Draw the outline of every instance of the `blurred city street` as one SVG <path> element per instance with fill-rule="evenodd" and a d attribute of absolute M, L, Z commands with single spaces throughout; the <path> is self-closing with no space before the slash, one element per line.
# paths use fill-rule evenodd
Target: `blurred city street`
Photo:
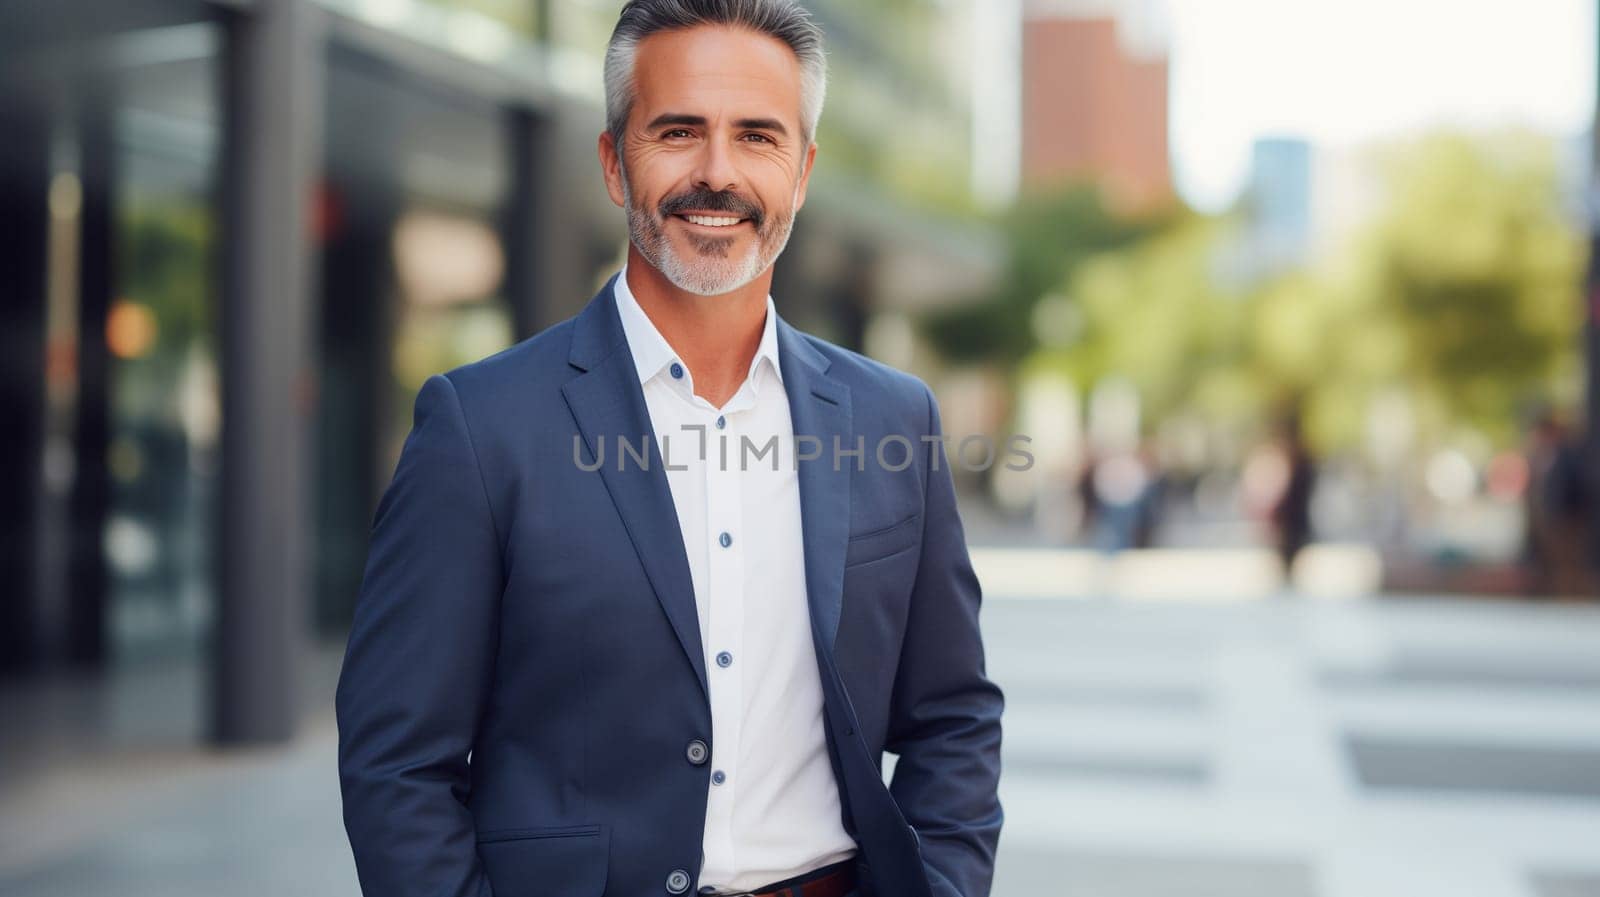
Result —
<path fill-rule="evenodd" d="M 1003 801 L 1008 815 L 993 894 L 1140 897 L 1411 897 L 1588 897 L 1600 889 L 1600 609 L 1584 605 L 1433 597 L 1330 600 L 1285 595 L 1242 601 L 1049 597 L 1048 583 L 1035 583 L 1028 598 L 989 592 L 984 612 L 991 671 L 1007 692 Z M 28 752 L 36 767 L 18 776 L 21 744 L 9 741 L 0 824 L 0 893 L 10 897 L 164 897 L 358 894 L 341 821 L 332 719 L 325 692 L 313 700 L 323 707 L 289 749 L 237 752 L 129 750 L 149 722 L 130 710 L 121 714 L 123 754 L 71 757 L 71 719 L 51 720 L 67 742 Z M 163 706 L 194 682 L 177 675 L 135 685 L 147 706 Z M 7 712 L 70 716 L 74 703 L 58 694 L 29 708 L 12 692 Z M 328 688 L 340 657 L 324 647 L 310 676 Z M 978 548 L 973 555 L 981 571 L 1003 556 Z"/>
<path fill-rule="evenodd" d="M 543 445 L 579 448 L 584 408 L 639 409 L 644 390 L 579 401 L 565 391 L 586 368 L 579 353 L 500 390 L 490 356 L 562 346 L 579 311 L 634 294 L 722 429 L 752 408 L 712 399 L 733 345 L 692 294 L 766 300 L 784 325 L 919 378 L 935 404 L 891 414 L 865 385 L 820 397 L 857 433 L 939 424 L 982 594 L 988 671 L 1006 693 L 996 897 L 1600 897 L 1600 0 L 1467 4 L 1438 0 L 788 0 L 774 5 L 804 76 L 775 101 L 742 65 L 640 92 L 629 21 L 650 4 L 608 0 L 57 0 L 0 8 L 0 286 L 0 897 L 356 897 L 361 891 L 343 819 L 333 696 L 352 631 L 417 647 L 371 651 L 416 679 L 375 674 L 354 707 L 470 692 L 438 686 L 492 651 L 544 637 L 575 653 L 563 676 L 503 674 L 493 705 L 547 747 L 478 751 L 478 781 L 515 815 L 537 813 L 489 769 L 551 772 L 565 802 L 647 774 L 632 758 L 597 776 L 608 747 L 641 748 L 629 724 L 682 725 L 563 685 L 652 680 L 611 666 L 669 648 L 656 606 L 754 608 L 739 654 L 769 661 L 793 629 L 759 627 L 772 565 L 727 553 L 763 580 L 728 598 L 723 573 L 671 589 L 626 509 L 629 492 L 607 486 L 643 566 L 559 575 L 521 552 L 546 532 L 596 540 L 605 499 L 561 499 Z M 375 536 L 385 497 L 416 498 L 465 470 L 427 448 L 425 385 L 449 373 L 489 520 L 455 488 L 409 537 L 432 551 L 387 551 Z M 495 641 L 407 625 L 489 600 L 443 546 L 488 531 L 461 556 L 497 551 L 520 589 L 568 615 L 551 627 L 502 616 Z M 876 474 L 849 481 L 846 560 L 873 565 L 911 516 L 874 518 L 919 488 L 926 535 L 931 478 L 878 489 Z M 877 682 L 874 651 L 897 651 L 937 613 L 854 637 L 850 699 Z M 766 670 L 742 661 L 715 688 L 808 726 Z M 873 621 L 912 578 L 865 571 L 836 621 Z M 609 843 L 611 897 L 645 859 L 638 840 Z M 640 682 L 657 710 L 692 706 L 683 679 Z M 378 712 L 366 743 L 379 753 L 404 713 Z M 693 210 L 741 215 L 714 245 Z M 674 794 L 670 835 L 698 816 L 694 792 Z M 554 721 L 552 694 L 609 721 Z M 519 871 L 521 897 L 574 897 Z M 395 557 L 427 597 L 384 585 Z M 768 783 L 789 779 L 716 735 Z M 381 896 L 420 889 L 426 877 L 398 874 Z M 678 51 L 675 61 L 732 60 L 726 53 Z M 763 811 L 759 818 L 809 824 L 804 812 Z M 730 823 L 745 844 L 782 840 Z M 895 675 L 902 704 L 921 677 Z M 875 783 L 858 756 L 851 786 Z M 609 655 L 579 637 L 617 637 Z"/>

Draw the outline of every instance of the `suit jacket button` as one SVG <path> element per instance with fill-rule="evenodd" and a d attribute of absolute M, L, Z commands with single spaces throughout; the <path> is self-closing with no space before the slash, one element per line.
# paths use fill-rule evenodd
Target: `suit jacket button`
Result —
<path fill-rule="evenodd" d="M 684 869 L 675 869 L 668 876 L 666 882 L 666 890 L 673 894 L 681 894 L 688 890 L 690 882 L 689 874 Z"/>
<path fill-rule="evenodd" d="M 695 765 L 703 765 L 707 760 L 709 756 L 709 749 L 705 742 L 699 739 L 694 739 L 689 742 L 686 748 L 686 756 L 689 762 Z"/>

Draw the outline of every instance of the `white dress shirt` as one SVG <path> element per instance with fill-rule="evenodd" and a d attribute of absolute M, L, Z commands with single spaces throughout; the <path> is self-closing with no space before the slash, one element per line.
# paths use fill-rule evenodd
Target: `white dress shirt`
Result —
<path fill-rule="evenodd" d="M 822 697 L 806 597 L 800 502 L 788 398 L 781 379 L 774 302 L 769 294 L 762 338 L 743 384 L 720 409 L 694 393 L 692 374 L 639 305 L 628 286 L 626 263 L 616 281 L 614 295 L 664 462 L 692 578 L 708 680 L 712 725 L 710 770 L 700 886 L 747 891 L 854 855 L 857 847 L 841 824 L 839 794 L 825 746 Z"/>

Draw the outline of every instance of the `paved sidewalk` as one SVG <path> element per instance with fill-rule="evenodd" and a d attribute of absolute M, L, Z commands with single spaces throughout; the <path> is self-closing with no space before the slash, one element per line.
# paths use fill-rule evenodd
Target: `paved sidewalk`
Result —
<path fill-rule="evenodd" d="M 1007 692 L 1003 801 L 1008 815 L 994 894 L 999 897 L 1600 897 L 1600 608 L 1439 599 L 1376 600 L 1134 601 L 1084 597 L 1067 582 L 1056 593 L 1036 582 L 1019 598 L 990 591 L 983 614 L 992 672 Z M 331 716 L 325 703 L 292 747 L 254 752 L 156 751 L 76 762 L 68 770 L 41 771 L 27 787 L 11 789 L 0 812 L 0 895 L 7 897 L 266 897 L 358 894 L 340 815 Z"/>
<path fill-rule="evenodd" d="M 1228 605 L 1000 599 L 985 611 L 992 671 L 1008 692 L 1003 799 L 1008 815 L 995 894 L 1045 893 L 1065 897 L 1418 897 L 1600 897 L 1600 650 L 1600 613 L 1595 608 L 1438 599 L 1326 602 L 1285 599 Z"/>

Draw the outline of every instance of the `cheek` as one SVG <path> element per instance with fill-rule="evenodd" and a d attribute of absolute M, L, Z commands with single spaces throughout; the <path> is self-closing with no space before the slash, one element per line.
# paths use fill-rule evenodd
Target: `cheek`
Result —
<path fill-rule="evenodd" d="M 647 208 L 658 208 L 662 200 L 681 190 L 686 178 L 685 164 L 670 153 L 663 153 L 650 150 L 642 150 L 630 159 L 631 164 L 627 171 L 630 186 L 637 201 L 645 203 Z"/>
<path fill-rule="evenodd" d="M 758 195 L 761 203 L 770 210 L 791 210 L 797 200 L 800 184 L 788 168 L 775 167 L 764 173 L 759 185 Z"/>
<path fill-rule="evenodd" d="M 775 220 L 794 215 L 796 208 L 797 194 L 796 189 L 786 184 L 773 186 L 762 198 L 761 203 L 769 221 Z"/>

